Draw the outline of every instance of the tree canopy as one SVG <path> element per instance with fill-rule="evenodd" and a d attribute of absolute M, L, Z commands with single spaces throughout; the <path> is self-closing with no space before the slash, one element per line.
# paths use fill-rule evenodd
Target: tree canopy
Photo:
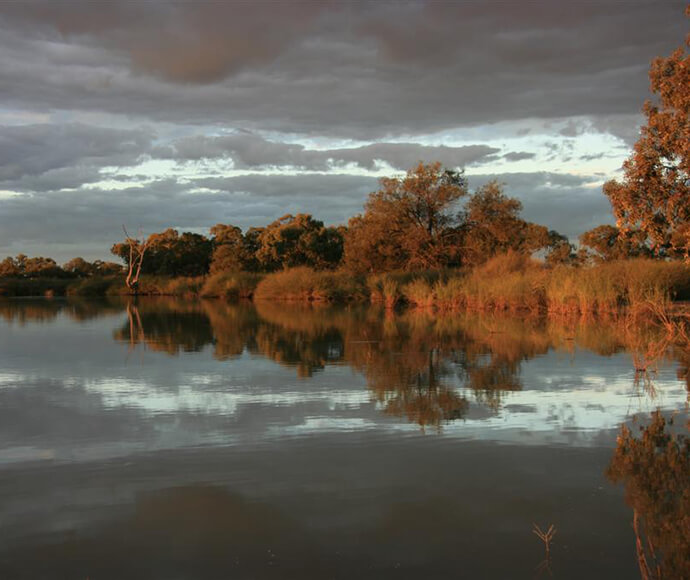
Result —
<path fill-rule="evenodd" d="M 653 61 L 649 74 L 651 90 L 658 96 L 658 103 L 646 102 L 643 109 L 646 120 L 632 155 L 623 166 L 624 176 L 622 181 L 611 180 L 604 185 L 604 192 L 610 200 L 618 226 L 623 233 L 638 230 L 643 233 L 654 254 L 659 257 L 666 257 L 690 259 L 690 57 L 683 46 L 666 58 L 658 58 Z M 690 34 L 685 43 L 690 47 Z M 685 13 L 690 16 L 690 6 Z"/>
<path fill-rule="evenodd" d="M 383 178 L 380 182 L 381 188 L 370 195 L 365 207 L 365 213 L 350 220 L 345 243 L 345 263 L 353 269 L 372 272 L 397 269 L 429 269 L 452 265 L 457 259 L 458 247 L 456 241 L 458 220 L 456 202 L 468 194 L 467 183 L 462 173 L 442 168 L 440 163 L 425 164 L 421 163 L 401 178 Z"/>

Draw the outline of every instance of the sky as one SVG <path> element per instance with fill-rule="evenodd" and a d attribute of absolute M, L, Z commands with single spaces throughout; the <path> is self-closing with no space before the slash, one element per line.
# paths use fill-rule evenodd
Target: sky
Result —
<path fill-rule="evenodd" d="M 495 178 L 505 184 L 505 193 L 522 200 L 525 218 L 555 229 L 576 241 L 578 234 L 614 219 L 600 186 L 618 175 L 642 124 L 641 105 L 650 95 L 647 74 L 651 60 L 681 46 L 688 29 L 683 0 L 586 0 L 338 2 L 334 1 L 246 2 L 0 0 L 0 256 L 22 254 L 51 256 L 61 263 L 71 258 L 110 259 L 109 246 L 123 238 L 122 226 L 145 235 L 170 227 L 207 234 L 215 223 L 230 223 L 244 228 L 265 225 L 287 213 L 310 213 L 327 224 L 341 224 L 360 211 L 381 177 L 400 174 L 420 162 L 441 161 L 446 167 L 464 169 L 472 190 Z"/>

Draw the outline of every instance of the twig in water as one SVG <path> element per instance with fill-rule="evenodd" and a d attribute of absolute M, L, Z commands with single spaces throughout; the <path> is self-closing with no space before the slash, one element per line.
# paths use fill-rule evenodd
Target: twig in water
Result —
<path fill-rule="evenodd" d="M 557 531 L 554 525 L 552 523 L 546 531 L 544 531 L 535 523 L 533 523 L 533 533 L 539 537 L 543 541 L 547 558 L 551 557 L 550 556 L 550 546 L 551 542 Z"/>

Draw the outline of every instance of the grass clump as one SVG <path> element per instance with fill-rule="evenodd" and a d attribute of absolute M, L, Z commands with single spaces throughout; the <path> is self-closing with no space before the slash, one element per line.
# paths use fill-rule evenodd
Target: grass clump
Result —
<path fill-rule="evenodd" d="M 546 272 L 542 264 L 525 255 L 512 252 L 495 257 L 471 271 L 465 279 L 452 279 L 443 284 L 437 285 L 437 296 L 440 296 L 445 307 L 466 307 L 470 309 L 489 310 L 524 310 L 537 311 L 544 308 L 546 303 L 544 288 Z"/>
<path fill-rule="evenodd" d="M 263 274 L 235 271 L 237 272 L 220 272 L 212 275 L 206 278 L 200 292 L 201 296 L 206 297 L 216 297 L 234 300 L 243 299 L 252 299 L 257 286 L 263 278 Z"/>
<path fill-rule="evenodd" d="M 559 313 L 578 312 L 584 314 L 598 312 L 616 312 L 625 307 L 633 311 L 645 308 L 650 304 L 659 306 L 666 305 L 672 300 L 690 298 L 690 267 L 678 262 L 669 262 L 647 259 L 630 259 L 607 262 L 588 268 L 577 268 L 560 266 L 551 271 L 546 286 L 546 295 L 550 311 Z"/>
<path fill-rule="evenodd" d="M 258 300 L 311 301 L 347 301 L 364 299 L 368 295 L 366 287 L 362 278 L 346 272 L 316 271 L 307 267 L 296 267 L 266 275 L 257 286 L 253 296 Z"/>

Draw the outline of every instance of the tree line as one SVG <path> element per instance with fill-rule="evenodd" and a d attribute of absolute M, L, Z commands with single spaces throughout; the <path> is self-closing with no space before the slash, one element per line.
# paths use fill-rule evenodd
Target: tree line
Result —
<path fill-rule="evenodd" d="M 522 205 L 518 200 L 507 196 L 498 182 L 490 182 L 470 195 L 464 174 L 442 168 L 439 163 L 420 164 L 403 177 L 383 179 L 379 190 L 370 195 L 363 213 L 351 218 L 346 226 L 327 226 L 309 214 L 286 215 L 263 227 L 252 227 L 245 232 L 234 224 L 218 224 L 210 228 L 210 237 L 188 232 L 181 234 L 173 228 L 139 239 L 130 237 L 114 245 L 111 251 L 128 265 L 142 256 L 141 274 L 169 276 L 199 276 L 231 271 L 263 272 L 267 273 L 298 266 L 307 266 L 317 270 L 345 269 L 354 273 L 378 273 L 396 270 L 408 271 L 476 266 L 496 255 L 510 250 L 531 254 L 542 251 L 549 263 L 576 260 L 576 255 L 567 238 L 543 226 L 526 221 L 520 215 Z"/>

